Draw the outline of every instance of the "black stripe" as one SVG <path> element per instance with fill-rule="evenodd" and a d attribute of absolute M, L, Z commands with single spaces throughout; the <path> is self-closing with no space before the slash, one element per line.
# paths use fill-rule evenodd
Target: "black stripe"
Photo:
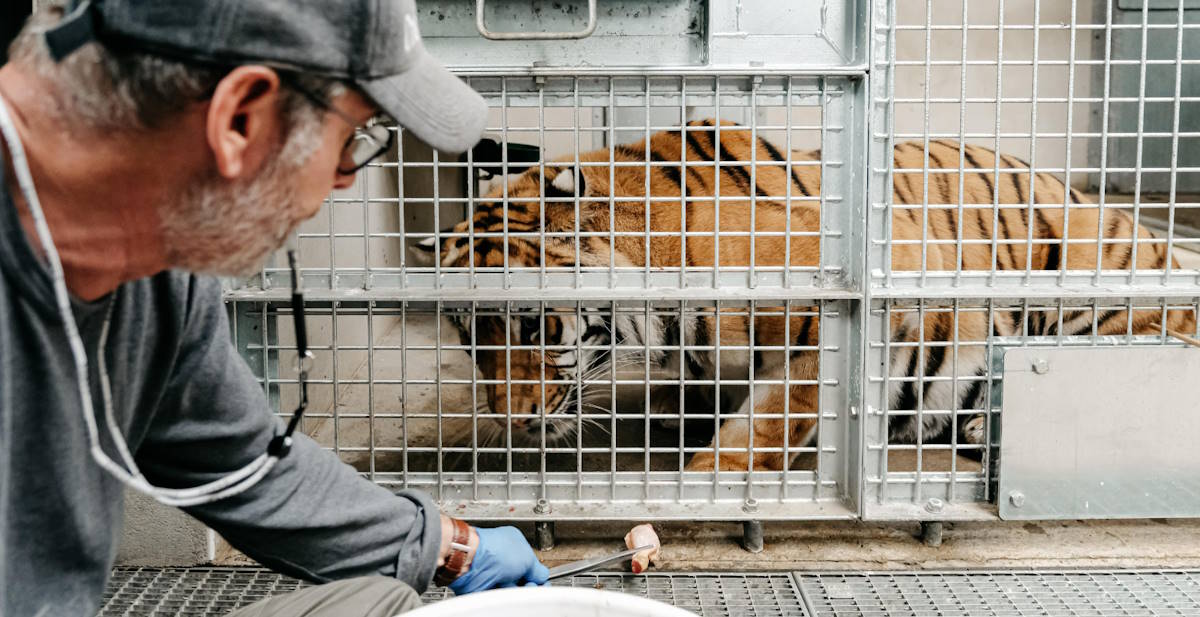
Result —
<path fill-rule="evenodd" d="M 1027 197 L 1024 190 L 1021 186 L 1018 176 L 1022 174 L 1018 173 L 1008 173 L 1009 176 L 1012 182 L 1018 197 L 1017 203 L 1022 204 L 1027 204 Z M 1007 164 L 1009 169 L 1019 169 L 1019 166 L 1013 164 L 1011 157 L 1005 155 L 1001 155 L 1001 159 Z"/>
<path fill-rule="evenodd" d="M 803 347 L 810 346 L 809 341 L 813 319 L 811 316 L 803 317 L 803 322 L 800 331 L 793 344 L 798 347 Z M 790 355 L 793 360 L 801 353 L 807 350 L 801 349 L 794 349 Z"/>
<path fill-rule="evenodd" d="M 730 173 L 742 193 L 749 194 L 751 179 L 750 174 L 745 166 L 738 165 L 738 166 L 721 167 Z M 732 155 L 726 148 L 724 144 L 719 145 L 721 162 L 730 161 L 741 162 L 737 158 Z M 757 195 L 765 197 L 767 196 L 756 183 L 754 188 Z"/>
<path fill-rule="evenodd" d="M 1096 324 L 1096 329 L 1093 335 L 1099 335 L 1103 334 L 1104 328 L 1115 318 L 1125 315 L 1126 311 L 1122 310 L 1119 311 L 1115 310 L 1111 310 L 1105 312 L 1098 320 Z"/>
<path fill-rule="evenodd" d="M 1028 312 L 1026 320 L 1027 335 L 1041 335 L 1045 334 L 1046 318 L 1045 311 L 1041 310 L 1037 310 Z"/>
<path fill-rule="evenodd" d="M 929 358 L 927 360 L 924 373 L 926 377 L 933 376 L 937 374 L 945 359 L 947 346 L 943 345 L 928 347 Z M 943 342 L 947 340 L 948 336 L 943 323 L 939 320 L 934 323 L 931 342 Z M 927 400 L 929 389 L 933 382 L 927 380 L 923 387 L 923 395 Z"/>
<path fill-rule="evenodd" d="M 985 173 L 979 173 L 978 175 L 984 182 L 990 197 L 990 201 L 995 201 L 995 188 L 992 179 Z M 978 169 L 982 169 L 982 167 L 969 148 L 964 148 L 963 151 L 965 160 L 974 168 Z"/>
<path fill-rule="evenodd" d="M 688 132 L 688 141 L 711 161 L 715 161 L 719 150 L 720 162 L 739 162 L 727 149 L 724 144 L 717 144 L 716 131 L 704 131 L 700 134 L 704 134 L 709 142 L 709 146 L 706 150 L 695 137 L 693 133 Z M 733 166 L 717 165 L 720 171 L 728 176 L 743 194 L 748 194 L 750 189 L 750 176 L 744 166 Z M 760 196 L 767 196 L 756 186 L 756 193 Z M 706 126 L 712 126 L 711 121 L 705 120 L 702 124 Z"/>
<path fill-rule="evenodd" d="M 712 146 L 712 134 L 708 131 L 686 131 L 686 140 L 706 161 L 710 161 L 714 160 L 714 156 Z M 706 148 L 697 136 L 697 134 L 705 136 L 709 144 Z"/>
<path fill-rule="evenodd" d="M 1120 214 L 1116 213 L 1112 213 L 1112 216 L 1109 221 L 1104 236 L 1105 239 L 1113 239 L 1117 232 L 1122 218 Z M 1106 258 L 1110 257 L 1117 243 L 1106 243 L 1103 251 Z"/>
<path fill-rule="evenodd" d="M 1061 263 L 1060 244 L 1056 243 L 1052 243 L 1048 247 L 1046 262 L 1043 269 L 1049 271 L 1060 270 L 1062 264 Z"/>
<path fill-rule="evenodd" d="M 1043 270 L 1059 270 L 1061 264 L 1060 243 L 1052 243 L 1047 246 L 1047 255 Z M 1046 233 L 1034 233 L 1040 239 L 1057 239 L 1052 233 L 1051 227 L 1049 222 L 1041 208 L 1035 208 L 1035 213 L 1038 225 L 1044 227 Z"/>
<path fill-rule="evenodd" d="M 584 343 L 588 340 L 597 336 L 606 336 L 609 330 L 603 325 L 593 325 L 589 324 L 586 329 L 581 339 Z"/>
<path fill-rule="evenodd" d="M 1006 215 L 1006 209 L 998 205 L 999 212 L 997 217 L 1000 222 L 1002 230 L 1002 239 L 1006 240 L 1013 239 Z M 1010 261 L 1007 269 L 1016 269 L 1016 256 L 1012 244 L 1008 243 L 1003 244 L 1009 255 Z M 999 247 L 996 252 L 999 254 Z"/>
<path fill-rule="evenodd" d="M 952 189 L 951 185 L 950 174 L 941 173 L 935 174 L 930 173 L 931 177 L 940 177 L 944 186 L 945 194 L 942 198 L 942 203 L 947 204 L 951 203 L 951 195 Z M 948 169 L 943 161 L 933 153 L 932 148 L 925 151 L 928 156 L 930 161 L 936 164 L 936 169 Z"/>
<path fill-rule="evenodd" d="M 777 162 L 785 162 L 787 161 L 778 150 L 769 142 L 760 138 L 759 143 L 764 147 L 771 158 Z M 792 178 L 796 186 L 804 196 L 812 196 L 811 192 L 808 190 L 800 176 L 798 168 L 794 166 L 792 168 Z"/>
<path fill-rule="evenodd" d="M 975 211 L 979 228 L 979 233 L 981 237 L 991 237 L 993 233 L 987 231 L 986 221 L 985 221 L 982 208 L 976 208 Z M 966 253 L 964 250 L 964 256 Z"/>
<path fill-rule="evenodd" d="M 986 377 L 986 369 L 981 368 L 977 370 L 975 377 L 980 378 L 973 381 L 961 400 L 959 407 L 960 410 L 979 410 L 981 402 L 980 399 L 983 393 L 983 386 L 987 380 L 982 377 Z"/>
<path fill-rule="evenodd" d="M 659 166 L 655 168 L 659 170 L 678 187 L 681 185 L 681 177 L 678 167 L 672 166 Z M 650 157 L 653 162 L 665 163 L 669 162 L 656 151 L 652 150 L 650 152 Z"/>
<path fill-rule="evenodd" d="M 709 344 L 709 335 L 706 322 L 703 316 L 696 316 L 693 331 L 694 344 L 698 347 L 707 347 Z M 708 350 L 692 350 L 685 353 L 685 359 L 688 369 L 692 376 L 699 376 L 704 374 L 703 368 L 696 356 L 701 353 L 708 353 Z"/>
<path fill-rule="evenodd" d="M 895 410 L 916 410 L 916 404 L 915 380 L 902 383 L 900 395 Z M 920 347 L 910 349 L 912 354 L 904 374 L 905 377 L 914 377 L 915 375 L 917 361 L 920 354 Z"/>

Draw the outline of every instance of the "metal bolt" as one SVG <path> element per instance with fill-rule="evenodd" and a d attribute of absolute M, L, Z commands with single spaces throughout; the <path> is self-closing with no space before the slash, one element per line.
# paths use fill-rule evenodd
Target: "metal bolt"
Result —
<path fill-rule="evenodd" d="M 858 407 L 856 406 L 851 406 L 850 409 L 850 417 L 853 418 L 857 418 L 859 413 Z"/>
<path fill-rule="evenodd" d="M 748 513 L 756 513 L 758 510 L 758 504 L 756 499 L 752 498 L 746 499 L 742 508 L 743 512 Z"/>
<path fill-rule="evenodd" d="M 1032 367 L 1033 371 L 1037 374 L 1045 374 L 1049 372 L 1049 365 L 1047 361 L 1041 358 L 1033 360 Z"/>
<path fill-rule="evenodd" d="M 534 512 L 537 514 L 548 514 L 551 509 L 548 500 L 544 499 L 538 499 L 534 508 Z"/>
<path fill-rule="evenodd" d="M 943 500 L 935 497 L 928 499 L 925 505 L 925 510 L 931 513 L 939 513 L 943 512 L 945 504 Z"/>
<path fill-rule="evenodd" d="M 1026 498 L 1024 494 L 1018 491 L 1012 491 L 1009 495 L 1009 499 L 1011 504 L 1015 507 L 1020 508 L 1025 504 Z"/>

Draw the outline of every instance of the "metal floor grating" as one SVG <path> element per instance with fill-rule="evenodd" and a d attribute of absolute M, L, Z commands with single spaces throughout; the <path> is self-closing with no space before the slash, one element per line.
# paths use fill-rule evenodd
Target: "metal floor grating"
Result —
<path fill-rule="evenodd" d="M 960 571 L 947 572 L 804 574 L 797 576 L 806 605 L 815 617 L 931 617 L 936 616 L 1015 617 L 1043 616 L 1050 617 L 1195 617 L 1200 614 L 1200 571 Z"/>
<path fill-rule="evenodd" d="M 1030 617 L 1194 617 L 1200 614 L 1200 571 L 961 571 L 949 572 L 803 573 L 794 576 L 782 573 L 692 573 L 640 575 L 616 574 L 583 575 L 570 578 L 566 585 L 607 589 L 658 599 L 707 617 Z M 218 617 L 258 599 L 291 591 L 307 584 L 259 568 L 115 568 L 99 616 L 104 617 Z M 425 593 L 424 600 L 432 603 L 450 596 L 440 589 Z"/>
<path fill-rule="evenodd" d="M 114 569 L 99 617 L 222 617 L 230 611 L 268 596 L 286 593 L 307 585 L 295 579 L 257 568 L 146 568 L 120 567 Z M 605 574 L 581 575 L 554 584 L 614 590 L 663 601 L 706 617 L 808 617 L 793 578 L 787 573 L 717 574 L 688 573 L 639 575 Z M 433 603 L 451 596 L 450 592 L 439 588 L 427 591 L 422 599 Z"/>

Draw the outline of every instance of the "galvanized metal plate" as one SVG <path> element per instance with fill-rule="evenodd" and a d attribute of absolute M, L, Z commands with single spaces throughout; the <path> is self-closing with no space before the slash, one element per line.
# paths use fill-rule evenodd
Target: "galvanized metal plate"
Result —
<path fill-rule="evenodd" d="M 601 0 L 594 33 L 582 39 L 495 41 L 485 39 L 477 29 L 475 0 L 418 1 L 418 17 L 424 41 L 433 55 L 456 70 L 468 72 L 501 68 L 526 70 L 547 67 L 572 67 L 582 73 L 610 67 L 669 67 L 702 66 L 735 68 L 764 67 L 799 69 L 809 72 L 865 73 L 866 54 L 865 31 L 867 8 L 866 0 L 847 0 L 835 2 L 781 2 L 774 0 L 709 1 L 705 0 Z M 485 3 L 484 19 L 489 30 L 513 33 L 569 32 L 582 30 L 587 22 L 586 0 L 535 0 L 520 2 L 498 0 Z"/>
<path fill-rule="evenodd" d="M 1124 10 L 1135 10 L 1139 11 L 1146 7 L 1147 2 L 1149 10 L 1178 10 L 1180 0 L 1118 0 L 1118 8 Z M 1183 0 L 1185 10 L 1200 8 L 1200 0 Z"/>
<path fill-rule="evenodd" d="M 1007 351 L 1004 364 L 999 493 L 999 512 L 1001 519 L 1042 519 L 1200 517 L 1200 401 L 1196 384 L 1200 373 L 1200 349 L 1172 347 L 1106 348 L 1020 348 Z"/>
<path fill-rule="evenodd" d="M 121 568 L 113 571 L 99 617 L 168 615 L 175 617 L 224 617 L 228 612 L 266 597 L 283 594 L 309 585 L 295 579 L 258 568 Z M 808 617 L 792 577 L 783 573 L 729 574 L 688 573 L 639 575 L 607 574 L 582 575 L 556 581 L 556 585 L 602 589 L 627 593 L 668 603 L 703 616 L 782 617 Z M 453 596 L 448 590 L 438 588 L 427 591 L 421 599 L 428 604 Z"/>
<path fill-rule="evenodd" d="M 919 572 L 828 574 L 796 574 L 806 608 L 813 617 L 909 617 L 943 615 L 964 615 L 975 617 L 1082 616 L 1110 617 L 1138 615 L 1147 617 L 1188 616 L 1200 614 L 1200 572 L 1170 571 L 1138 572 L 1033 572 L 1014 572 L 963 571 L 959 572 Z"/>

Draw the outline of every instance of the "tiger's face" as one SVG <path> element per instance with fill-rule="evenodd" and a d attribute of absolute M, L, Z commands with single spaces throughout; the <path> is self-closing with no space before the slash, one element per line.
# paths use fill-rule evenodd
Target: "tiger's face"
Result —
<path fill-rule="evenodd" d="M 532 308 L 494 306 L 447 315 L 459 333 L 461 344 L 470 348 L 481 383 L 485 384 L 488 411 L 499 425 L 511 427 L 514 440 L 539 441 L 544 430 L 548 442 L 568 439 L 580 426 L 577 411 L 594 412 L 600 408 L 586 391 L 584 382 L 606 374 L 612 320 L 600 311 L 573 306 Z M 538 269 L 544 253 L 547 266 L 573 266 L 577 252 L 571 238 L 549 239 L 543 248 L 544 231 L 573 227 L 575 195 L 596 196 L 597 191 L 586 188 L 581 176 L 577 193 L 574 170 L 548 167 L 544 184 L 536 168 L 508 178 L 507 205 L 503 199 L 503 185 L 494 190 L 476 207 L 474 217 L 443 232 L 439 248 L 433 237 L 421 242 L 411 251 L 416 265 L 432 266 L 436 249 L 442 268 L 474 268 L 479 271 Z"/>
<path fill-rule="evenodd" d="M 473 317 L 466 312 L 448 317 L 459 333 L 461 343 L 474 359 L 479 378 L 486 392 L 487 410 L 501 427 L 510 426 L 515 441 L 539 441 L 544 430 L 548 442 L 566 440 L 582 425 L 577 412 L 594 413 L 601 408 L 585 382 L 607 376 L 609 333 L 608 321 L 596 312 L 567 308 L 525 309 L 509 307 L 490 307 L 486 310 L 477 308 Z"/>

